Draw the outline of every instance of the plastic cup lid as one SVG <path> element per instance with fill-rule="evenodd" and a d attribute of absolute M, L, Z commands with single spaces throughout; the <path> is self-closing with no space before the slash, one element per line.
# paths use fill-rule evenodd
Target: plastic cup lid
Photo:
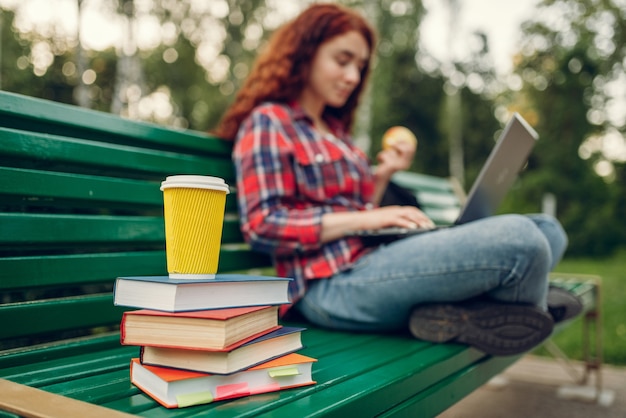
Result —
<path fill-rule="evenodd" d="M 168 188 L 201 188 L 222 191 L 228 194 L 229 192 L 229 187 L 222 178 L 209 176 L 193 175 L 176 175 L 172 176 L 168 176 L 161 184 L 160 190 L 162 191 Z"/>

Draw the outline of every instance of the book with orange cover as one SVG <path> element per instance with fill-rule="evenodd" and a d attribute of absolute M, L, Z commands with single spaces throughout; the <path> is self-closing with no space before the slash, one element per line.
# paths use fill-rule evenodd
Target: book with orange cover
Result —
<path fill-rule="evenodd" d="M 232 349 L 246 342 L 275 330 L 279 327 L 278 322 L 278 306 L 262 306 L 258 307 L 244 307 L 224 309 L 194 311 L 173 313 L 146 309 L 124 312 L 120 327 L 122 344 L 131 345 L 213 350 Z"/>
<path fill-rule="evenodd" d="M 296 353 L 292 353 L 241 372 L 229 375 L 215 375 L 155 366 L 142 365 L 137 358 L 131 360 L 130 378 L 133 384 L 162 405 L 168 408 L 179 408 L 252 395 L 277 391 L 285 389 L 316 384 L 312 379 L 312 364 L 318 360 Z"/>

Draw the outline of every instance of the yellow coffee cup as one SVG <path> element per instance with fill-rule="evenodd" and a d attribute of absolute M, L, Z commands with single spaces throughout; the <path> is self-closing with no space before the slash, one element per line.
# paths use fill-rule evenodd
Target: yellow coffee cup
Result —
<path fill-rule="evenodd" d="M 226 196 L 229 192 L 229 188 L 223 179 L 217 177 L 193 175 L 176 175 L 167 177 L 161 184 L 160 188 L 163 192 L 167 267 L 170 279 L 213 279 L 217 272 L 222 234 Z"/>

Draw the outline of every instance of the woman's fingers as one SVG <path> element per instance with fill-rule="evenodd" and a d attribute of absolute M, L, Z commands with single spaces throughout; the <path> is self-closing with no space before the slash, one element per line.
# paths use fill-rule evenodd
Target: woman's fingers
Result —
<path fill-rule="evenodd" d="M 397 226 L 405 228 L 427 228 L 435 226 L 432 220 L 423 212 L 417 208 L 412 206 L 391 206 L 381 209 L 386 212 L 386 216 L 382 220 L 384 224 L 382 227 L 389 226 Z"/>
<path fill-rule="evenodd" d="M 408 214 L 407 219 L 409 223 L 407 227 L 410 228 L 429 228 L 435 226 L 433 222 L 425 213 L 420 210 L 416 208 L 410 207 L 405 207 L 409 210 Z"/>

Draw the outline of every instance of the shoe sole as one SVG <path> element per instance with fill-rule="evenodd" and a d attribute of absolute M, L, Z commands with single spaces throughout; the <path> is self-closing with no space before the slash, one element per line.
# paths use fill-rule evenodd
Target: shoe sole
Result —
<path fill-rule="evenodd" d="M 415 308 L 411 315 L 409 326 L 411 333 L 416 337 L 423 340 L 440 343 L 455 342 L 469 345 L 491 355 L 503 356 L 519 354 L 530 350 L 546 339 L 552 333 L 554 322 L 549 314 L 534 306 L 517 304 L 502 304 L 484 301 L 468 304 L 431 304 L 421 305 Z"/>

